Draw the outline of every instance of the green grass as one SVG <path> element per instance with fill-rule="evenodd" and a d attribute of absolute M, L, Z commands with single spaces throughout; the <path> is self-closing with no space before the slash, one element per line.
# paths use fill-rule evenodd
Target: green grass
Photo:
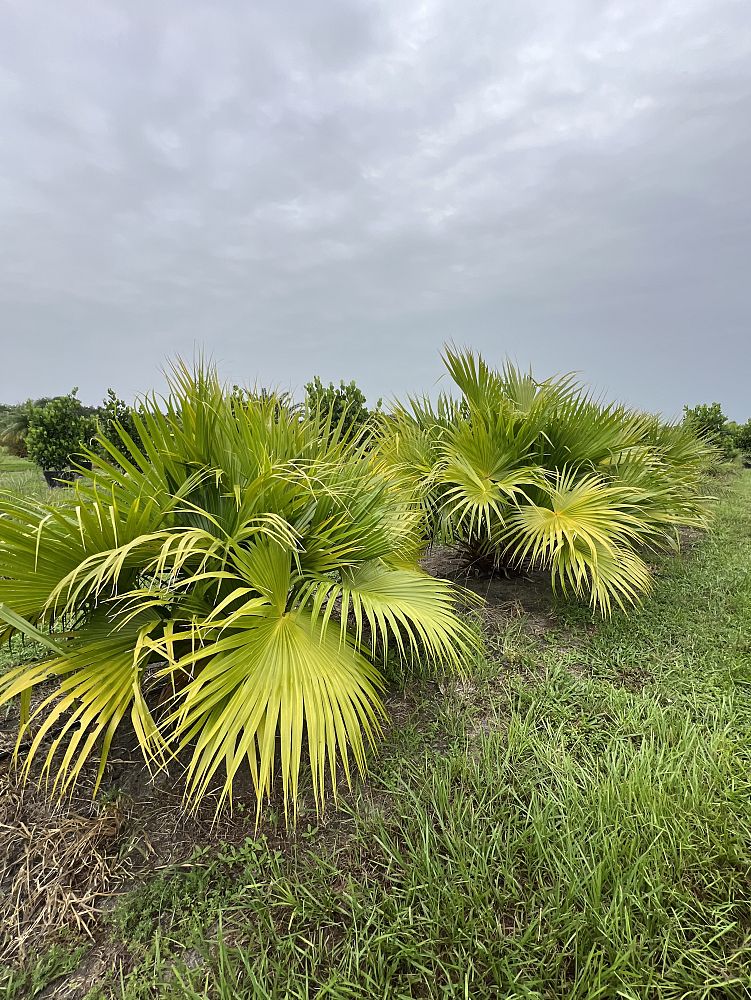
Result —
<path fill-rule="evenodd" d="M 89 997 L 244 1000 L 323 998 L 525 998 L 529 1000 L 708 1000 L 751 997 L 751 472 L 732 482 L 718 506 L 716 531 L 689 552 L 663 561 L 654 598 L 631 617 L 596 623 L 577 607 L 558 606 L 555 627 L 541 638 L 522 615 L 488 636 L 489 660 L 467 680 L 424 689 L 425 703 L 393 732 L 368 781 L 351 794 L 345 813 L 331 813 L 318 827 L 299 828 L 286 844 L 250 838 L 240 847 L 205 848 L 186 866 L 159 873 L 124 897 L 107 920 L 105 939 L 125 964 Z"/>
<path fill-rule="evenodd" d="M 8 455 L 4 450 L 0 448 L 0 490 L 7 490 L 19 495 L 33 497 L 39 499 L 47 499 L 52 492 L 47 486 L 42 473 L 38 466 L 29 460 Z"/>
<path fill-rule="evenodd" d="M 121 902 L 113 919 L 114 935 L 138 961 L 114 992 L 126 998 L 461 998 L 740 998 L 751 994 L 751 477 L 745 473 L 720 503 L 716 532 L 690 553 L 664 562 L 654 599 L 637 615 L 596 624 L 576 609 L 563 609 L 555 632 L 541 643 L 518 621 L 491 639 L 497 654 L 469 684 L 455 685 L 417 721 L 396 732 L 367 785 L 353 796 L 348 815 L 296 836 L 285 852 L 253 839 L 240 848 L 203 852 L 188 870 L 166 872 Z"/>
<path fill-rule="evenodd" d="M 85 945 L 81 945 L 70 947 L 58 942 L 41 954 L 33 957 L 25 968 L 18 970 L 0 966 L 0 1000 L 32 1000 L 37 997 L 51 996 L 49 990 L 55 982 L 70 973 L 74 972 L 87 950 Z"/>

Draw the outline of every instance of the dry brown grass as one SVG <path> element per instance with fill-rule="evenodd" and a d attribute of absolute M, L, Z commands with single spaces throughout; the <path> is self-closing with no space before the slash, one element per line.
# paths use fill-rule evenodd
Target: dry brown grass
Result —
<path fill-rule="evenodd" d="M 0 963 L 18 962 L 52 943 L 67 931 L 92 938 L 92 928 L 113 885 L 122 880 L 126 864 L 122 857 L 123 838 L 127 817 L 117 803 L 98 804 L 85 800 L 49 801 L 42 788 L 30 783 L 20 784 L 13 770 L 8 769 L 0 777 Z"/>

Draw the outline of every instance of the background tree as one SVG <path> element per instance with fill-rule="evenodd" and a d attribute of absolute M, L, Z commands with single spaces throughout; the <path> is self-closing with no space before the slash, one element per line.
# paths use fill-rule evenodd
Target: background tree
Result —
<path fill-rule="evenodd" d="M 746 465 L 751 461 L 751 418 L 745 424 L 737 425 L 733 435 L 735 447 L 741 451 Z"/>
<path fill-rule="evenodd" d="M 44 397 L 36 400 L 29 399 L 24 402 L 0 407 L 0 445 L 6 448 L 9 454 L 18 457 L 27 457 L 26 435 L 28 430 L 30 415 L 33 409 L 43 407 L 50 401 L 50 397 Z"/>
<path fill-rule="evenodd" d="M 74 458 L 91 440 L 96 432 L 96 416 L 92 408 L 83 406 L 77 395 L 75 387 L 69 394 L 51 399 L 42 406 L 31 406 L 28 417 L 28 427 L 25 438 L 28 456 L 46 471 L 60 471 L 71 468 Z"/>
<path fill-rule="evenodd" d="M 133 460 L 132 452 L 128 447 L 120 432 L 124 432 L 137 448 L 141 447 L 138 433 L 136 417 L 137 409 L 119 398 L 113 388 L 108 388 L 106 396 L 102 404 L 98 409 L 96 415 L 96 427 L 98 435 L 113 443 Z M 99 441 L 94 443 L 94 450 L 103 455 L 107 451 Z"/>
<path fill-rule="evenodd" d="M 727 417 L 724 413 L 720 403 L 714 402 L 710 404 L 699 404 L 693 407 L 684 406 L 684 423 L 692 428 L 699 436 L 718 447 L 724 455 L 731 458 L 736 446 L 732 430 Z"/>
<path fill-rule="evenodd" d="M 346 384 L 342 379 L 337 387 L 332 382 L 325 386 L 318 375 L 313 380 L 305 385 L 307 410 L 320 413 L 323 418 L 331 421 L 332 427 L 341 425 L 343 433 L 354 436 L 373 424 L 372 416 L 379 411 L 383 402 L 379 399 L 374 410 L 368 409 L 365 395 L 353 380 Z"/>

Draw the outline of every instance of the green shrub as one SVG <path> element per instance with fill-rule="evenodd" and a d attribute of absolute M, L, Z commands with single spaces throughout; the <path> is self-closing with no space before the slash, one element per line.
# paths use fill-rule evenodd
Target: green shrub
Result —
<path fill-rule="evenodd" d="M 6 673 L 0 681 L 0 705 L 20 696 L 24 731 L 32 687 L 44 681 L 53 686 L 30 719 L 39 727 L 25 766 L 47 737 L 51 740 L 43 771 L 56 773 L 54 788 L 64 790 L 73 783 L 96 745 L 103 769 L 114 733 L 127 714 L 148 762 L 158 767 L 178 752 L 188 751 L 187 795 L 194 804 L 219 780 L 220 804 L 231 798 L 235 776 L 244 765 L 250 770 L 259 804 L 280 771 L 285 804 L 296 803 L 301 758 L 306 745 L 314 795 L 319 804 L 328 780 L 334 789 L 339 764 L 348 779 L 350 754 L 362 769 L 367 743 L 377 738 L 382 717 L 382 676 L 376 664 L 392 650 L 398 657 L 457 666 L 476 648 L 475 636 L 454 609 L 454 590 L 418 569 L 420 521 L 410 498 L 377 469 L 366 447 L 319 417 L 289 412 L 277 397 L 237 399 L 223 390 L 213 370 L 176 368 L 168 401 L 147 400 L 133 418 L 140 446 L 98 439 L 106 455 L 90 450 L 91 472 L 60 505 L 0 498 L 0 618 L 6 622 L 5 638 L 19 631 L 50 645 L 53 658 Z M 64 638 L 46 633 L 59 620 L 71 626 Z"/>
<path fill-rule="evenodd" d="M 341 381 L 338 387 L 331 383 L 324 385 L 318 375 L 306 385 L 306 404 L 309 411 L 319 414 L 325 421 L 329 421 L 335 427 L 341 427 L 342 433 L 354 436 L 374 427 L 373 417 L 381 409 L 381 399 L 376 405 L 375 410 L 371 411 L 366 404 L 366 397 L 353 380 L 348 383 Z"/>
<path fill-rule="evenodd" d="M 737 426 L 734 432 L 734 443 L 736 447 L 747 455 L 751 455 L 751 418 L 745 424 Z"/>
<path fill-rule="evenodd" d="M 684 423 L 691 428 L 703 439 L 715 446 L 725 458 L 732 458 L 736 445 L 733 433 L 727 417 L 724 413 L 720 403 L 714 402 L 710 404 L 699 404 L 693 407 L 684 406 Z"/>
<path fill-rule="evenodd" d="M 67 395 L 53 398 L 41 406 L 34 405 L 29 409 L 26 443 L 29 457 L 45 470 L 62 470 L 70 467 L 74 460 L 90 442 L 96 432 L 96 421 L 90 409 L 84 408 L 77 396 L 77 388 Z"/>
<path fill-rule="evenodd" d="M 102 404 L 98 409 L 96 415 L 97 437 L 94 442 L 94 448 L 100 454 L 106 454 L 106 450 L 101 443 L 101 439 L 117 442 L 132 461 L 133 456 L 127 445 L 128 437 L 138 447 L 140 443 L 136 427 L 135 418 L 136 410 L 118 397 L 113 389 L 109 388 Z"/>

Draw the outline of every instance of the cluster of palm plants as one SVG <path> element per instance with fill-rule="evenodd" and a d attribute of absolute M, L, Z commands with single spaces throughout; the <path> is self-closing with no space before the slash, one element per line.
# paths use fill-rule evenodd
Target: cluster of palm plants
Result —
<path fill-rule="evenodd" d="M 21 632 L 47 644 L 50 658 L 11 670 L 0 679 L 0 704 L 20 698 L 22 735 L 30 742 L 25 768 L 41 753 L 44 770 L 59 792 L 73 786 L 92 754 L 98 755 L 100 780 L 119 727 L 130 726 L 150 766 L 159 767 L 178 757 L 185 768 L 186 796 L 194 804 L 216 787 L 220 805 L 230 800 L 240 769 L 250 770 L 259 804 L 279 779 L 286 807 L 296 805 L 301 761 L 306 756 L 317 803 L 341 770 L 349 780 L 351 759 L 362 769 L 368 743 L 378 735 L 383 714 L 381 664 L 391 650 L 400 658 L 458 666 L 475 648 L 475 636 L 455 609 L 451 585 L 424 574 L 417 565 L 422 543 L 422 514 L 413 493 L 376 464 L 371 449 L 320 412 L 294 410 L 282 396 L 227 393 L 210 367 L 175 367 L 167 399 L 148 398 L 132 416 L 133 434 L 120 424 L 112 438 L 101 437 L 85 456 L 91 467 L 70 493 L 56 504 L 6 495 L 0 498 L 0 639 Z"/>
<path fill-rule="evenodd" d="M 443 360 L 462 397 L 442 394 L 435 403 L 423 397 L 394 408 L 379 449 L 382 466 L 403 491 L 411 489 L 422 505 L 429 538 L 462 547 L 471 561 L 497 567 L 543 567 L 551 572 L 554 585 L 590 601 L 593 607 L 607 614 L 613 606 L 629 607 L 651 588 L 651 575 L 645 553 L 677 543 L 681 526 L 705 527 L 709 504 L 701 489 L 702 475 L 712 451 L 689 426 L 665 423 L 656 417 L 597 400 L 569 376 L 541 381 L 509 364 L 496 371 L 470 351 L 447 350 Z"/>

